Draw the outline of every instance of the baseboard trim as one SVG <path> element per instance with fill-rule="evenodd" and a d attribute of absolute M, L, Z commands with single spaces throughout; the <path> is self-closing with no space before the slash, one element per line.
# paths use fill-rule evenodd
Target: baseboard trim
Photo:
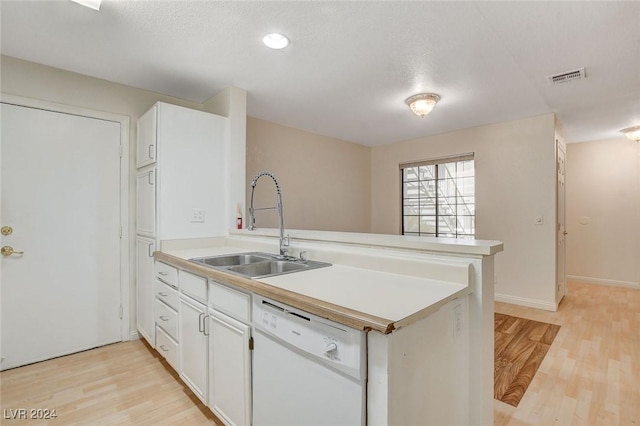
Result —
<path fill-rule="evenodd" d="M 130 339 L 128 340 L 136 340 L 140 339 L 140 336 L 136 329 L 132 331 L 130 331 Z"/>
<path fill-rule="evenodd" d="M 495 301 L 539 309 L 550 311 L 557 311 L 557 305 L 553 302 L 547 302 L 535 299 L 532 299 L 509 295 L 503 294 L 495 293 L 494 298 Z"/>
<path fill-rule="evenodd" d="M 614 280 L 605 279 L 590 277 L 586 277 L 571 275 L 567 275 L 567 280 L 577 281 L 588 284 L 595 284 L 608 286 L 629 288 L 640 289 L 640 283 L 634 282 Z"/>

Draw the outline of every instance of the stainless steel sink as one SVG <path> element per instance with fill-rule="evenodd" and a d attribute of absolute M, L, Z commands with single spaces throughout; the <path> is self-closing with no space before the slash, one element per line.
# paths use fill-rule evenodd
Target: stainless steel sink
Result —
<path fill-rule="evenodd" d="M 279 275 L 331 266 L 331 264 L 322 262 L 289 258 L 284 259 L 280 256 L 265 253 L 255 252 L 237 254 L 196 258 L 190 259 L 190 261 L 208 266 L 213 268 L 230 272 L 250 278 L 264 278 Z"/>
<path fill-rule="evenodd" d="M 204 264 L 208 266 L 217 267 L 223 267 L 241 265 L 250 264 L 258 262 L 264 262 L 269 260 L 273 257 L 267 254 L 253 253 L 245 253 L 241 254 L 227 255 L 209 257 L 205 257 L 190 259 L 191 261 Z"/>
<path fill-rule="evenodd" d="M 309 269 L 311 265 L 292 261 L 268 261 L 258 263 L 236 266 L 230 267 L 229 270 L 252 278 L 283 274 L 286 273 Z"/>

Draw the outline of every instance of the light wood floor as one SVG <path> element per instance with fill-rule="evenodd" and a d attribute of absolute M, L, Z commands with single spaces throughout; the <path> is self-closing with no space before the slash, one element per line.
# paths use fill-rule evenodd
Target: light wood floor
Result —
<path fill-rule="evenodd" d="M 495 425 L 640 425 L 640 290 L 610 287 L 569 282 L 568 293 L 557 312 L 549 312 L 496 302 L 496 312 L 561 325 L 560 330 L 529 387 L 517 408 L 498 401 L 494 402 Z"/>
<path fill-rule="evenodd" d="M 139 340 L 112 345 L 6 371 L 0 373 L 0 405 L 4 414 L 0 421 L 4 425 L 35 424 L 82 425 L 222 425 L 213 415 L 178 378 L 174 371 L 151 349 Z M 53 421 L 21 421 L 4 419 L 9 409 L 56 409 L 57 418 Z"/>
<path fill-rule="evenodd" d="M 496 312 L 562 325 L 561 329 L 517 409 L 495 400 L 495 425 L 640 425 L 640 291 L 575 283 L 569 283 L 569 294 L 562 303 L 558 312 L 549 312 L 497 303 Z M 25 408 L 57 409 L 58 418 L 50 424 L 70 425 L 130 424 L 143 425 L 182 425 L 219 424 L 210 411 L 182 384 L 168 365 L 139 340 L 113 345 L 0 373 L 0 406 L 3 410 Z M 2 424 L 19 425 L 20 421 L 2 420 Z M 33 425 L 39 423 L 31 420 L 23 423 Z"/>

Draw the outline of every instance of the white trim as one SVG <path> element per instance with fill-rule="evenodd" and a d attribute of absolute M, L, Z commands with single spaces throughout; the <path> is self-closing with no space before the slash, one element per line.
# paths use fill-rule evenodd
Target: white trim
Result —
<path fill-rule="evenodd" d="M 567 275 L 567 279 L 570 280 L 588 284 L 595 284 L 616 287 L 622 287 L 627 288 L 640 289 L 640 283 L 636 282 L 625 281 L 605 279 L 590 277 L 586 277 L 571 275 Z"/>
<path fill-rule="evenodd" d="M 129 274 L 130 268 L 129 207 L 129 142 L 130 120 L 128 116 L 99 111 L 77 106 L 61 104 L 32 98 L 28 98 L 4 93 L 0 93 L 0 102 L 13 105 L 39 109 L 60 113 L 75 115 L 119 123 L 120 127 L 120 141 L 122 148 L 122 156 L 120 162 L 120 221 L 122 229 L 122 235 L 120 241 L 120 281 L 121 303 L 123 315 L 121 321 L 121 340 L 126 341 L 130 339 L 130 299 L 131 283 Z"/>
<path fill-rule="evenodd" d="M 129 340 L 131 340 L 131 341 L 140 339 L 141 337 L 138 332 L 137 330 L 132 330 L 134 331 L 131 331 L 129 336 Z"/>
<path fill-rule="evenodd" d="M 495 301 L 539 309 L 550 311 L 557 311 L 557 305 L 553 302 L 542 301 L 537 299 L 532 299 L 509 295 L 504 294 L 494 293 L 494 299 Z"/>

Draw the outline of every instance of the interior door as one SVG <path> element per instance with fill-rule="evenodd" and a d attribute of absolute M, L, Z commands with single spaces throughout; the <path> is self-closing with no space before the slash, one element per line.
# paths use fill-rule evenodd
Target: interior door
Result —
<path fill-rule="evenodd" d="M 565 182 L 566 149 L 564 144 L 561 140 L 556 140 L 557 154 L 557 245 L 557 268 L 556 303 L 559 303 L 566 293 L 566 236 L 567 234 L 565 220 L 566 222 L 566 208 L 565 199 L 566 195 Z"/>
<path fill-rule="evenodd" d="M 75 115 L 2 103 L 1 108 L 2 119 L 1 142 L 1 225 L 8 227 L 0 238 L 3 247 L 12 247 L 16 254 L 5 248 L 1 257 L 1 342 L 0 346 L 2 370 L 91 348 L 121 340 L 120 213 L 120 123 Z"/>

